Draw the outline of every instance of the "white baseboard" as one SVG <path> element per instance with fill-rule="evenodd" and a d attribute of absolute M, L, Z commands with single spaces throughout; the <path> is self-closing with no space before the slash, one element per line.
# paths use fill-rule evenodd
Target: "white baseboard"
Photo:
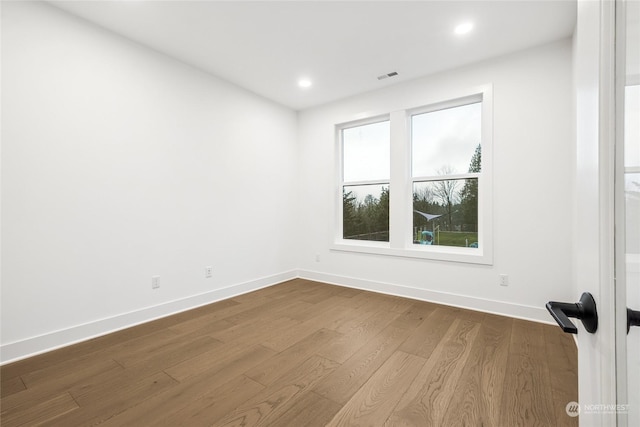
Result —
<path fill-rule="evenodd" d="M 270 286 L 292 279 L 299 278 L 420 300 L 548 324 L 554 324 L 549 318 L 547 311 L 543 308 L 510 303 L 462 295 L 404 286 L 306 270 L 298 270 L 285 272 L 177 300 L 68 328 L 0 346 L 0 366 L 5 364 L 87 340 L 198 307 Z"/>
<path fill-rule="evenodd" d="M 289 271 L 219 289 L 213 291 L 176 300 L 107 318 L 94 321 L 88 323 L 26 339 L 6 344 L 0 345 L 0 366 L 5 364 L 87 340 L 181 312 L 246 293 L 277 284 L 297 277 L 296 271 Z"/>
<path fill-rule="evenodd" d="M 306 270 L 298 270 L 298 277 L 310 280 L 392 295 L 430 302 L 467 309 L 548 324 L 556 324 L 551 320 L 546 308 L 523 305 L 462 295 L 379 282 Z"/>

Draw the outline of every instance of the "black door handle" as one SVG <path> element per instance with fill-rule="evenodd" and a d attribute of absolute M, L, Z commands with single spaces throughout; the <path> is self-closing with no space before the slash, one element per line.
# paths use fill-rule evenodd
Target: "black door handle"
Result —
<path fill-rule="evenodd" d="M 570 316 L 581 320 L 588 333 L 593 333 L 597 330 L 598 320 L 595 300 L 590 293 L 586 292 L 581 295 L 580 301 L 576 303 L 549 302 L 545 305 L 547 309 L 565 333 L 577 334 L 577 328 L 569 319 Z"/>
<path fill-rule="evenodd" d="M 627 309 L 627 334 L 629 333 L 631 325 L 632 326 L 640 326 L 640 311 L 635 311 L 628 308 Z"/>

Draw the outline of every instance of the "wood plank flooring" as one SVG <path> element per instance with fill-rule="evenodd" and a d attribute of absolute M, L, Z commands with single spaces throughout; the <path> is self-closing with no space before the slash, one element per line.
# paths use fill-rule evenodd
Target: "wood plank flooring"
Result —
<path fill-rule="evenodd" d="M 298 279 L 118 332 L 1 367 L 0 424 L 5 427 L 42 425 L 71 427 L 76 426 L 312 426 L 578 426 L 578 419 L 565 415 L 565 404 L 577 400 L 577 353 L 572 338 L 557 327 Z"/>

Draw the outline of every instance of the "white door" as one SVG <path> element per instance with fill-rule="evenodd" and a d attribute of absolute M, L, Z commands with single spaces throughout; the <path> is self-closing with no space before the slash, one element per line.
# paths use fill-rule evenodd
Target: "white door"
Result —
<path fill-rule="evenodd" d="M 640 312 L 640 2 L 636 1 L 618 2 L 616 16 L 617 37 L 616 56 L 617 71 L 616 76 L 617 95 L 616 162 L 616 291 L 617 327 L 616 352 L 617 356 L 618 426 L 640 426 L 640 328 L 633 327 L 628 330 L 627 308 Z"/>
<path fill-rule="evenodd" d="M 578 329 L 578 374 L 579 382 L 580 426 L 615 426 L 617 414 L 595 409 L 605 405 L 616 404 L 615 314 L 614 259 L 614 156 L 615 127 L 614 106 L 615 94 L 614 77 L 615 3 L 605 0 L 598 1 L 578 0 L 577 11 L 577 23 L 574 44 L 574 73 L 576 104 L 576 150 L 574 244 L 574 289 L 577 301 L 583 291 L 592 294 L 596 302 L 598 314 L 598 327 L 596 333 L 588 333 L 580 321 L 574 321 Z"/>
<path fill-rule="evenodd" d="M 637 209 L 637 193 L 632 182 L 640 182 L 640 176 L 637 162 L 631 165 L 638 141 L 627 135 L 627 153 L 623 152 L 625 116 L 630 123 L 632 95 L 626 95 L 629 114 L 625 115 L 625 93 L 628 93 L 625 63 L 633 64 L 623 48 L 616 51 L 616 35 L 618 45 L 638 49 L 637 38 L 629 19 L 638 5 L 636 0 L 579 0 L 574 56 L 576 107 L 576 149 L 574 245 L 574 288 L 577 300 L 582 292 L 590 292 L 596 301 L 598 314 L 598 330 L 589 334 L 577 320 L 580 426 L 639 426 L 638 386 L 640 382 L 638 366 L 638 327 L 626 336 L 626 303 L 638 310 L 638 254 L 637 248 L 638 216 L 632 218 L 632 209 Z M 626 190 L 620 184 L 626 180 L 630 184 Z"/>

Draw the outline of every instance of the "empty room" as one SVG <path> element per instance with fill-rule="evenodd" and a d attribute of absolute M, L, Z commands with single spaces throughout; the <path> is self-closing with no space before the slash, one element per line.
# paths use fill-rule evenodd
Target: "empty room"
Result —
<path fill-rule="evenodd" d="M 640 212 L 640 2 L 634 0 L 466 1 L 217 1 L 108 0 L 102 1 L 1 1 L 0 425 L 5 426 L 478 426 L 638 426 L 640 420 Z"/>

